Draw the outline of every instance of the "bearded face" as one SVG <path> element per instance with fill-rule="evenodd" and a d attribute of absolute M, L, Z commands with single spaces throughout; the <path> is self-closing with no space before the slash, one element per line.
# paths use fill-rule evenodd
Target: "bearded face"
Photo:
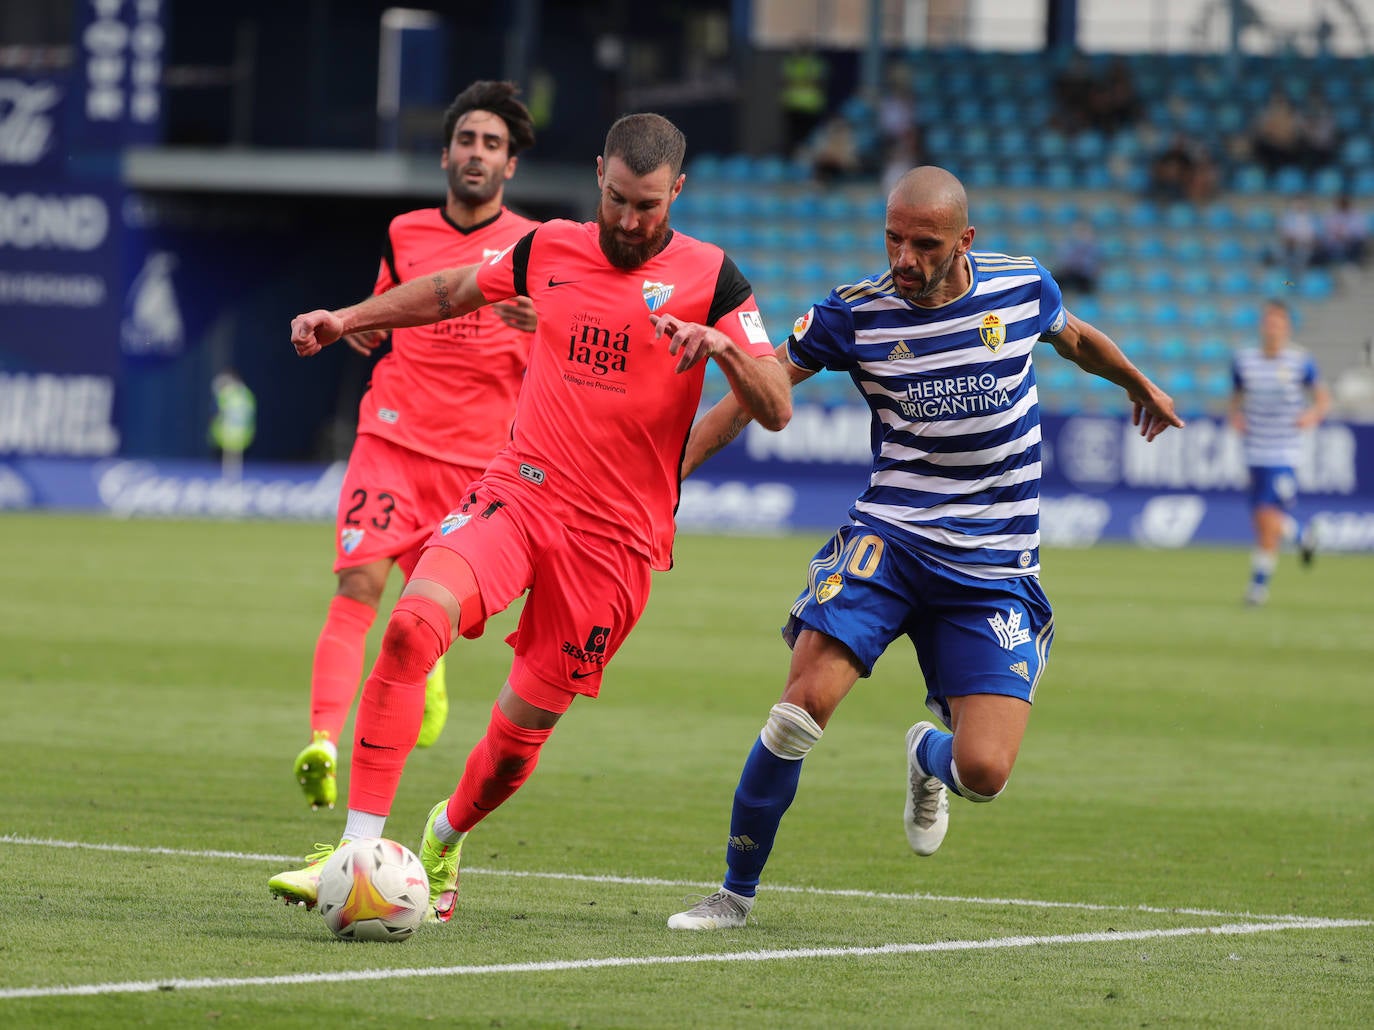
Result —
<path fill-rule="evenodd" d="M 462 204 L 472 207 L 478 207 L 492 200 L 504 185 L 504 161 L 499 167 L 484 162 L 476 155 L 463 164 L 450 163 L 447 169 L 448 187 L 453 196 Z"/>
<path fill-rule="evenodd" d="M 647 226 L 642 223 L 636 231 L 628 233 L 621 229 L 617 221 L 608 218 L 604 205 L 599 205 L 597 213 L 600 248 L 612 265 L 623 270 L 632 270 L 645 264 L 663 248 L 670 229 L 670 220 L 667 214 L 655 225 Z"/>
<path fill-rule="evenodd" d="M 895 292 L 905 300 L 918 303 L 935 296 L 950 273 L 957 251 L 952 249 L 944 259 L 932 268 L 922 283 L 918 269 L 893 266 Z M 915 280 L 915 284 L 907 287 L 906 282 Z"/>

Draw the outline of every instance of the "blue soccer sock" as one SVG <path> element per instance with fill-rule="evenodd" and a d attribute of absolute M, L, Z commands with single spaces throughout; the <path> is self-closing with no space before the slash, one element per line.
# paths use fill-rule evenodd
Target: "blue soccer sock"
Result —
<path fill-rule="evenodd" d="M 952 752 L 953 734 L 936 729 L 926 732 L 917 749 L 916 758 L 921 768 L 928 775 L 934 775 L 952 791 L 960 793 L 952 769 L 953 756 Z"/>
<path fill-rule="evenodd" d="M 781 759 L 768 750 L 760 739 L 756 741 L 744 766 L 734 797 L 727 854 L 727 872 L 723 883 L 726 889 L 746 897 L 754 897 L 764 867 L 772 848 L 781 819 L 795 797 L 802 765 L 802 761 Z"/>
<path fill-rule="evenodd" d="M 803 709 L 788 702 L 773 707 L 768 721 L 746 760 L 734 798 L 726 860 L 727 870 L 723 885 L 726 890 L 745 897 L 755 896 L 762 871 L 770 854 L 780 822 L 795 796 L 801 772 L 802 759 L 822 733 L 821 729 Z"/>
<path fill-rule="evenodd" d="M 1252 553 L 1251 562 L 1251 584 L 1257 588 L 1262 588 L 1266 587 L 1275 570 L 1277 563 L 1277 554 L 1257 549 Z"/>

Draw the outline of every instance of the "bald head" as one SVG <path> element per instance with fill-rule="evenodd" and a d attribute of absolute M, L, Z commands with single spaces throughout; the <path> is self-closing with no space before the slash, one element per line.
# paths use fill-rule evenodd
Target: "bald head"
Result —
<path fill-rule="evenodd" d="M 968 223 L 967 196 L 961 182 L 945 169 L 933 166 L 921 166 L 908 171 L 897 183 L 889 195 L 886 213 L 885 238 L 895 292 L 904 299 L 921 306 L 938 306 L 962 295 L 971 284 L 971 271 L 964 257 L 973 242 L 975 231 Z"/>
<path fill-rule="evenodd" d="M 888 209 L 903 208 L 908 210 L 921 209 L 938 209 L 948 213 L 955 229 L 960 231 L 968 225 L 968 203 L 966 191 L 958 178 L 946 170 L 937 166 L 919 166 L 905 173 L 890 192 L 888 199 Z"/>

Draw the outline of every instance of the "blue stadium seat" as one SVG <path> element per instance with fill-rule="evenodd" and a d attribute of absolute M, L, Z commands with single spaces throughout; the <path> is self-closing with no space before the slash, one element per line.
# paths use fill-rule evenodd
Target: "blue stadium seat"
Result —
<path fill-rule="evenodd" d="M 1022 158 L 1010 163 L 1004 170 L 1002 184 L 1014 190 L 1032 190 L 1040 185 L 1040 169 L 1036 167 L 1036 163 L 1027 158 Z"/>
<path fill-rule="evenodd" d="M 1374 142 L 1366 135 L 1357 134 L 1349 136 L 1342 142 L 1339 153 L 1340 163 L 1348 168 L 1356 168 L 1374 163 Z"/>
<path fill-rule="evenodd" d="M 1104 269 L 1098 280 L 1098 286 L 1104 293 L 1128 293 L 1134 291 L 1138 285 L 1134 272 L 1128 264 L 1117 264 Z"/>
<path fill-rule="evenodd" d="M 1098 203 L 1093 205 L 1090 211 L 1089 218 L 1094 228 L 1100 231 L 1114 230 L 1120 225 L 1122 220 L 1120 211 L 1115 203 Z"/>
<path fill-rule="evenodd" d="M 1193 204 L 1185 202 L 1175 202 L 1168 205 L 1164 213 L 1164 224 L 1171 229 L 1180 230 L 1192 230 L 1198 227 L 1200 219 L 1197 209 Z"/>
<path fill-rule="evenodd" d="M 1224 318 L 1220 307 L 1210 300 L 1205 299 L 1191 301 L 1185 313 L 1185 322 L 1196 330 L 1207 331 L 1214 331 L 1224 325 Z"/>
<path fill-rule="evenodd" d="M 1218 269 L 1216 277 L 1217 292 L 1227 296 L 1244 296 L 1253 295 L 1259 286 L 1253 271 L 1247 264 L 1228 264 Z"/>
<path fill-rule="evenodd" d="M 1175 277 L 1170 267 L 1164 262 L 1150 264 L 1141 270 L 1135 281 L 1137 286 L 1148 293 L 1159 294 L 1168 294 L 1173 292 L 1175 288 Z M 1159 309 L 1165 305 L 1156 302 L 1155 306 L 1156 316 Z M 1176 305 L 1169 304 L 1174 310 L 1176 320 L 1177 316 Z"/>
<path fill-rule="evenodd" d="M 1311 180 L 1311 191 L 1319 197 L 1330 198 L 1338 196 L 1345 190 L 1345 175 L 1342 169 L 1338 167 L 1325 167 L 1314 171 Z"/>
<path fill-rule="evenodd" d="M 1271 186 L 1274 191 L 1284 196 L 1294 196 L 1305 192 L 1309 189 L 1308 176 L 1305 170 L 1292 166 L 1286 166 L 1280 168 L 1275 172 Z"/>
<path fill-rule="evenodd" d="M 1202 261 L 1205 254 L 1205 247 L 1204 242 L 1198 235 L 1191 233 L 1176 233 L 1171 235 L 1168 242 L 1168 252 L 1174 261 L 1193 263 Z"/>
<path fill-rule="evenodd" d="M 1041 181 L 1046 188 L 1057 191 L 1066 191 L 1074 189 L 1077 184 L 1077 177 L 1074 166 L 1069 160 L 1063 159 L 1046 161 L 1041 177 Z"/>
<path fill-rule="evenodd" d="M 1112 171 L 1107 165 L 1101 162 L 1090 162 L 1080 166 L 1078 170 L 1078 178 L 1081 188 L 1091 190 L 1104 190 L 1111 189 L 1117 184 Z M 1122 186 L 1132 192 L 1137 192 L 1145 185 L 1142 181 L 1139 186 Z"/>
<path fill-rule="evenodd" d="M 1159 328 L 1172 330 L 1179 327 L 1183 319 L 1182 309 L 1178 303 L 1170 299 L 1162 299 L 1150 305 L 1149 312 L 1152 323 Z"/>
<path fill-rule="evenodd" d="M 1164 362 L 1176 363 L 1185 361 L 1188 357 L 1191 349 L 1187 341 L 1183 336 L 1176 334 L 1170 334 L 1159 339 L 1151 349 L 1155 359 Z"/>
<path fill-rule="evenodd" d="M 1126 224 L 1130 227 L 1140 229 L 1154 229 L 1161 223 L 1161 216 L 1158 208 L 1153 202 L 1146 200 L 1138 200 L 1131 204 L 1125 215 Z"/>
<path fill-rule="evenodd" d="M 1244 332 L 1252 331 L 1258 327 L 1260 316 L 1257 301 L 1247 301 L 1234 304 L 1226 314 L 1226 321 L 1237 330 Z"/>
<path fill-rule="evenodd" d="M 1239 166 L 1234 170 L 1231 176 L 1231 186 L 1238 193 L 1251 196 L 1263 194 L 1267 189 L 1267 178 L 1264 170 L 1260 165 L 1246 163 Z"/>
<path fill-rule="evenodd" d="M 1221 235 L 1209 239 L 1207 243 L 1207 251 L 1210 259 L 1220 264 L 1225 264 L 1241 262 L 1248 260 L 1250 256 L 1245 245 L 1235 235 Z"/>
<path fill-rule="evenodd" d="M 1241 217 L 1242 226 L 1247 231 L 1258 234 L 1266 234 L 1271 233 L 1276 229 L 1277 218 L 1272 208 L 1256 205 L 1248 209 Z"/>
<path fill-rule="evenodd" d="M 1233 208 L 1222 200 L 1208 205 L 1201 214 L 1201 224 L 1209 230 L 1217 232 L 1233 232 L 1237 227 L 1239 221 Z"/>
<path fill-rule="evenodd" d="M 1071 307 L 1072 312 L 1081 319 L 1096 325 L 1101 317 L 1101 305 L 1096 298 L 1089 296 L 1084 296 L 1075 300 Z"/>
<path fill-rule="evenodd" d="M 1307 300 L 1325 300 L 1333 296 L 1335 289 L 1334 279 L 1329 270 L 1322 268 L 1313 268 L 1303 272 L 1297 284 L 1299 296 Z"/>
<path fill-rule="evenodd" d="M 1154 262 L 1161 261 L 1165 258 L 1167 251 L 1163 238 L 1153 233 L 1142 233 L 1135 238 L 1132 245 L 1132 252 L 1137 260 Z"/>

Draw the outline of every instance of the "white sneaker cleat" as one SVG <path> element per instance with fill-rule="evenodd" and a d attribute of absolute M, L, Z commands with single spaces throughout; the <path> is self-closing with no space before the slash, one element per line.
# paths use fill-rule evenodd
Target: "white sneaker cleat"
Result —
<path fill-rule="evenodd" d="M 1269 594 L 1268 587 L 1263 585 L 1253 584 L 1247 590 L 1244 600 L 1245 605 L 1249 607 L 1256 607 L 1264 605 L 1267 602 Z"/>
<path fill-rule="evenodd" d="M 910 847 L 919 855 L 928 856 L 938 850 L 947 832 L 949 817 L 949 805 L 946 787 L 937 777 L 924 773 L 916 758 L 918 746 L 925 735 L 937 729 L 933 723 L 923 720 L 909 729 L 906 740 L 908 771 L 908 788 L 905 801 L 904 824 Z"/>
<path fill-rule="evenodd" d="M 723 889 L 699 901 L 692 909 L 672 915 L 667 922 L 668 928 L 682 930 L 708 930 L 744 927 L 755 899 L 732 894 Z"/>

